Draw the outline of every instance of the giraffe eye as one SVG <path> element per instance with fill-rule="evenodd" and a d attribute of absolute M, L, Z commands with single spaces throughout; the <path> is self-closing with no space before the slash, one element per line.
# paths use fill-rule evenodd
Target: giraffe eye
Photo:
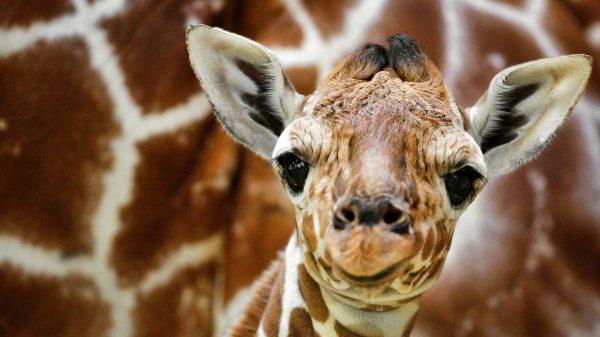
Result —
<path fill-rule="evenodd" d="M 448 174 L 444 176 L 444 180 L 448 196 L 451 204 L 453 208 L 459 208 L 474 191 L 474 182 L 482 178 L 482 176 L 472 168 L 467 166 L 457 171 Z"/>
<path fill-rule="evenodd" d="M 294 154 L 290 152 L 281 155 L 276 158 L 276 162 L 282 169 L 282 176 L 286 183 L 289 189 L 294 193 L 300 193 L 303 189 L 306 178 L 308 174 L 309 169 L 309 165 Z"/>

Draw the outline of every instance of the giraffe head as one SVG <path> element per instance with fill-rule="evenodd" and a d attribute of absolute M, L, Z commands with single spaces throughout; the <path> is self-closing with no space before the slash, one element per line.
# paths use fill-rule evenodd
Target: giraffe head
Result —
<path fill-rule="evenodd" d="M 419 295 L 431 286 L 441 271 L 457 220 L 490 178 L 510 171 L 531 159 L 545 146 L 568 116 L 583 90 L 591 70 L 591 59 L 583 54 L 544 59 L 510 67 L 494 77 L 488 89 L 474 106 L 464 110 L 457 106 L 438 69 L 411 38 L 401 35 L 390 36 L 387 48 L 377 45 L 367 45 L 342 60 L 311 95 L 303 96 L 296 92 L 277 59 L 267 48 L 235 34 L 201 25 L 188 30 L 188 46 L 192 65 L 214 107 L 217 117 L 232 137 L 272 163 L 295 207 L 298 240 L 307 270 L 319 284 L 345 303 L 381 310 L 398 305 Z"/>

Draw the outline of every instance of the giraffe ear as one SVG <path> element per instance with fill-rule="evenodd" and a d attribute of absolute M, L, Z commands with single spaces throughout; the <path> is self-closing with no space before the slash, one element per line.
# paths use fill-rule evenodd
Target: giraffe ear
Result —
<path fill-rule="evenodd" d="M 586 55 L 569 55 L 538 60 L 518 65 L 505 69 L 495 76 L 486 92 L 468 112 L 472 127 L 472 134 L 482 150 L 490 175 L 497 175 L 509 172 L 535 157 L 551 139 L 569 115 L 582 93 L 590 76 L 592 58 Z"/>
<path fill-rule="evenodd" d="M 284 72 L 277 58 L 265 47 L 251 40 L 224 30 L 203 25 L 188 27 L 187 34 L 188 51 L 192 67 L 214 107 L 217 118 L 232 137 L 266 159 L 270 159 L 277 139 L 285 127 L 294 119 L 297 106 L 303 97 L 296 91 Z"/>

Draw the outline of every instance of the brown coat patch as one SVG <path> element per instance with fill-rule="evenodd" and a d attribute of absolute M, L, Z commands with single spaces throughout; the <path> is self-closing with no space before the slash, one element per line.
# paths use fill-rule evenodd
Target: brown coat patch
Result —
<path fill-rule="evenodd" d="M 21 268 L 4 263 L 0 267 L 0 336 L 13 337 L 24 336 L 65 337 L 84 337 L 107 336 L 111 321 L 109 304 L 103 301 L 97 288 L 91 280 L 78 276 L 69 276 L 62 278 L 47 276 L 40 274 L 28 274 Z"/>
<path fill-rule="evenodd" d="M 218 188 L 218 182 L 226 187 L 236 169 L 239 150 L 229 137 L 219 128 L 210 129 L 214 124 L 210 121 L 193 124 L 169 134 L 159 135 L 137 145 L 140 155 L 140 163 L 136 170 L 133 197 L 129 204 L 121 210 L 123 225 L 115 240 L 111 254 L 111 261 L 122 283 L 129 285 L 139 281 L 169 253 L 180 247 L 182 243 L 196 242 L 211 235 L 230 219 L 223 215 L 230 210 L 228 200 L 230 193 L 226 188 Z"/>
<path fill-rule="evenodd" d="M 315 89 L 318 77 L 319 76 L 317 67 L 295 67 L 286 69 L 286 73 L 291 82 L 293 83 L 296 90 L 300 93 L 306 95 L 312 93 Z"/>
<path fill-rule="evenodd" d="M 302 233 L 303 237 L 307 244 L 309 248 L 314 253 L 317 249 L 318 242 L 316 233 L 314 232 L 313 221 L 313 217 L 311 214 L 307 214 L 304 219 L 302 225 Z"/>
<path fill-rule="evenodd" d="M 306 267 L 314 271 L 319 271 L 316 260 L 312 253 L 306 251 L 304 255 Z"/>
<path fill-rule="evenodd" d="M 0 4 L 0 26 L 7 27 L 11 25 L 17 25 L 26 26 L 38 20 L 43 21 L 52 19 L 63 15 L 70 14 L 74 11 L 73 5 L 67 0 L 37 1 L 22 1 L 17 0 L 13 1 L 2 1 Z"/>
<path fill-rule="evenodd" d="M 445 221 L 441 220 L 436 223 L 437 234 L 436 237 L 437 238 L 433 252 L 433 256 L 435 257 L 439 256 L 446 247 L 447 245 L 447 241 L 449 240 L 448 235 L 448 231 L 445 226 Z"/>
<path fill-rule="evenodd" d="M 253 289 L 252 297 L 248 301 L 244 310 L 244 316 L 229 332 L 229 336 L 234 337 L 240 337 L 255 336 L 266 307 L 272 301 L 271 291 L 280 293 L 283 276 L 283 272 L 282 268 L 283 264 L 281 260 L 276 260 L 263 273 L 257 281 L 257 287 Z M 272 317 L 279 321 L 279 315 L 273 315 Z M 279 313 L 281 312 L 280 303 L 276 303 L 279 307 Z M 267 334 L 268 336 L 277 335 L 276 331 L 274 334 Z M 277 328 L 278 330 L 278 324 L 276 324 Z"/>
<path fill-rule="evenodd" d="M 120 131 L 112 116 L 112 106 L 104 84 L 90 64 L 87 46 L 83 40 L 75 38 L 36 43 L 31 48 L 5 58 L 0 58 L 0 165 L 0 232 L 18 237 L 41 248 L 51 248 L 61 250 L 66 258 L 81 254 L 89 254 L 92 247 L 90 228 L 90 217 L 96 209 L 100 195 L 103 191 L 102 176 L 111 167 L 113 158 L 110 152 L 110 141 Z M 4 0 L 3 4 L 15 3 Z"/>
<path fill-rule="evenodd" d="M 415 234 L 415 242 L 413 250 L 416 253 L 414 254 L 418 254 L 418 252 L 420 252 L 424 242 L 423 234 L 421 231 L 417 231 Z"/>
<path fill-rule="evenodd" d="M 282 310 L 282 302 L 284 282 L 285 278 L 283 270 L 284 270 L 284 265 L 282 262 L 280 271 L 273 287 L 262 319 L 264 332 L 267 337 L 277 337 L 279 333 L 279 327 Z"/>
<path fill-rule="evenodd" d="M 238 169 L 240 173 L 235 188 L 235 199 L 229 204 L 238 205 L 252 205 L 252 207 L 236 207 L 232 226 L 226 239 L 227 245 L 225 255 L 225 297 L 226 301 L 232 298 L 240 287 L 250 285 L 261 271 L 265 269 L 276 256 L 277 250 L 284 248 L 294 227 L 293 214 L 293 209 L 278 178 L 276 178 L 268 163 L 246 150 L 240 158 L 241 165 Z M 218 170 L 219 166 L 215 164 L 214 168 Z M 218 224 L 224 225 L 221 220 Z"/>
<path fill-rule="evenodd" d="M 286 3 L 278 0 L 265 0 L 261 1 L 231 1 L 225 2 L 226 10 L 230 14 L 225 24 L 219 26 L 228 28 L 237 33 L 243 32 L 244 36 L 257 41 L 267 46 L 296 47 L 302 42 L 303 34 L 302 29 L 293 18 L 294 13 L 290 11 Z M 268 22 L 264 21 L 268 17 Z"/>
<path fill-rule="evenodd" d="M 299 337 L 314 336 L 314 329 L 312 323 L 311 317 L 305 309 L 299 308 L 294 308 L 291 313 L 290 318 L 288 337 Z"/>
<path fill-rule="evenodd" d="M 134 331 L 131 336 L 157 337 L 172 336 L 193 336 L 200 330 L 210 335 L 214 328 L 213 311 L 214 276 L 216 272 L 216 265 L 213 261 L 199 266 L 191 267 L 180 271 L 167 283 L 148 292 L 139 292 L 135 299 L 137 304 L 132 312 L 134 323 Z M 185 321 L 180 319 L 186 317 Z"/>
<path fill-rule="evenodd" d="M 428 229 L 426 238 L 424 244 L 423 243 L 422 258 L 423 260 L 427 260 L 431 254 L 434 246 L 435 240 L 435 235 L 434 231 L 430 228 L 431 229 Z"/>
<path fill-rule="evenodd" d="M 106 30 L 110 41 L 114 48 L 125 77 L 126 84 L 135 102 L 141 106 L 143 114 L 154 113 L 159 113 L 166 109 L 185 102 L 194 94 L 199 93 L 200 89 L 194 75 L 189 66 L 184 36 L 186 24 L 187 15 L 193 15 L 206 24 L 214 23 L 214 19 L 209 11 L 197 10 L 190 0 L 164 2 L 159 0 L 130 1 L 125 11 L 101 21 L 102 28 Z"/>
<path fill-rule="evenodd" d="M 320 287 L 310 276 L 303 265 L 299 265 L 298 268 L 299 284 L 302 297 L 305 302 L 311 317 L 320 322 L 325 322 L 329 316 L 329 313 L 326 305 L 323 299 Z"/>
<path fill-rule="evenodd" d="M 337 320 L 334 327 L 335 331 L 339 337 L 361 337 L 361 336 L 349 330 L 340 323 Z"/>

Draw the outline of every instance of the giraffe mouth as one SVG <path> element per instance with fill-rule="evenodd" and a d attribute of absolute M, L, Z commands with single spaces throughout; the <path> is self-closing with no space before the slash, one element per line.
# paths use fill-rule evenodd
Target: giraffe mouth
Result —
<path fill-rule="evenodd" d="M 346 281 L 356 285 L 378 285 L 386 282 L 396 278 L 399 270 L 403 270 L 400 268 L 405 264 L 405 260 L 402 260 L 393 264 L 378 272 L 370 275 L 355 275 L 348 272 L 334 263 L 333 265 L 336 273 L 342 277 Z"/>

